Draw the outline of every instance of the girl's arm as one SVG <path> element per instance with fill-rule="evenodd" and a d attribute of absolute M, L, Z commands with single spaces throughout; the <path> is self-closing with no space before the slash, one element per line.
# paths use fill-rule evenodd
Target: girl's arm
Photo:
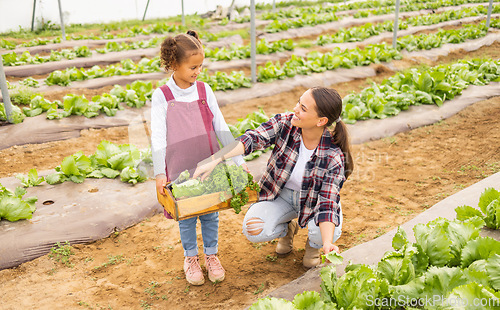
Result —
<path fill-rule="evenodd" d="M 166 123 L 166 100 L 161 90 L 159 88 L 154 91 L 152 98 L 151 117 L 151 143 L 152 155 L 154 170 L 154 174 L 156 178 L 156 187 L 158 192 L 165 195 L 163 189 L 166 184 L 165 166 L 166 146 L 166 136 L 167 132 Z"/>

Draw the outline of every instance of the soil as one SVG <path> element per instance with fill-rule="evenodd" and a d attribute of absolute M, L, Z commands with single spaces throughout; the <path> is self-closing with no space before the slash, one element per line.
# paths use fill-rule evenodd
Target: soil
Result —
<path fill-rule="evenodd" d="M 213 284 L 208 281 L 200 286 L 190 286 L 183 277 L 183 253 L 176 221 L 157 215 L 102 240 L 84 245 L 75 245 L 65 257 L 49 254 L 14 268 L 0 271 L 0 297 L 3 309 L 213 309 L 242 309 L 279 287 L 299 277 L 305 272 L 302 262 L 307 231 L 301 229 L 294 241 L 294 251 L 287 257 L 278 257 L 274 251 L 276 241 L 252 244 L 241 234 L 241 223 L 247 207 L 239 214 L 224 210 L 220 214 L 219 257 L 226 270 L 226 280 Z M 446 120 L 380 140 L 352 146 L 356 166 L 353 174 L 345 184 L 341 192 L 344 216 L 343 234 L 337 243 L 342 251 L 375 238 L 402 224 L 446 197 L 491 175 L 500 171 L 500 122 L 500 96 L 475 104 Z M 119 144 L 128 142 L 127 128 L 116 128 L 83 130 L 78 138 L 33 145 L 16 146 L 0 151 L 0 178 L 26 172 L 34 166 L 39 170 L 51 169 L 60 164 L 63 158 L 78 151 L 91 155 L 101 140 L 105 139 Z M 250 100 L 221 108 L 227 122 L 232 123 L 262 106 L 267 114 L 291 110 L 297 99 L 306 89 L 298 88 L 292 91 L 270 97 Z M 352 91 L 357 91 L 394 73 L 381 69 L 377 77 L 356 80 L 332 86 L 344 96 Z M 480 55 L 487 55 L 496 59 L 500 58 L 498 44 L 472 53 L 458 52 L 439 60 L 438 63 Z M 62 258 L 69 258 L 65 264 Z"/>

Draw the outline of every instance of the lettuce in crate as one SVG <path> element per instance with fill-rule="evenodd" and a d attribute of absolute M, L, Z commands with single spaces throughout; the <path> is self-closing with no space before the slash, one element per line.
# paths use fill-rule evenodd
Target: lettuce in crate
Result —
<path fill-rule="evenodd" d="M 241 210 L 241 206 L 245 205 L 249 200 L 249 195 L 245 190 L 248 186 L 253 190 L 260 191 L 258 185 L 253 180 L 253 176 L 244 171 L 241 167 L 234 165 L 228 165 L 224 163 L 217 165 L 210 175 L 203 181 L 196 179 L 189 179 L 189 171 L 184 171 L 179 177 L 176 184 L 172 183 L 172 194 L 177 199 L 193 197 L 221 192 L 221 193 L 231 193 L 232 196 L 230 205 L 238 214 Z M 219 197 L 222 202 L 227 200 L 224 194 Z"/>

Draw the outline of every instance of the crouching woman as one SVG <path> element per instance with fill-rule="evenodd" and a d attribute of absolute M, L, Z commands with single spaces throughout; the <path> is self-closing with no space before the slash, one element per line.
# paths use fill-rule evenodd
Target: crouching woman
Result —
<path fill-rule="evenodd" d="M 261 187 L 259 201 L 251 206 L 245 216 L 243 223 L 243 234 L 252 242 L 263 242 L 280 238 L 275 252 L 284 256 L 293 250 L 293 239 L 299 228 L 308 228 L 308 238 L 306 242 L 303 264 L 308 269 L 321 263 L 320 252 L 328 253 L 332 251 L 339 252 L 339 248 L 333 243 L 341 236 L 342 214 L 340 199 L 340 190 L 353 169 L 353 163 L 349 145 L 347 129 L 340 117 L 342 110 L 342 99 L 336 90 L 322 87 L 316 87 L 308 90 L 301 96 L 293 109 L 293 113 L 278 114 L 254 130 L 247 130 L 231 148 L 226 147 L 199 165 L 193 177 L 200 175 L 204 178 L 220 160 L 242 154 L 246 154 L 275 145 L 265 171 L 259 183 Z M 335 127 L 330 131 L 329 126 Z"/>

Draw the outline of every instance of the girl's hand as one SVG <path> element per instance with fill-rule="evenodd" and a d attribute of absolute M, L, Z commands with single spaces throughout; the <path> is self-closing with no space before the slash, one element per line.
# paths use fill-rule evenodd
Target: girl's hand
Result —
<path fill-rule="evenodd" d="M 324 254 L 326 254 L 332 251 L 334 251 L 340 254 L 340 250 L 339 250 L 338 246 L 335 245 L 331 243 L 325 243 L 324 245 L 323 243 L 323 248 Z"/>
<path fill-rule="evenodd" d="M 156 188 L 158 192 L 162 195 L 166 196 L 166 194 L 164 191 L 164 189 L 166 185 L 167 181 L 166 176 L 162 174 L 160 174 L 156 176 Z"/>

